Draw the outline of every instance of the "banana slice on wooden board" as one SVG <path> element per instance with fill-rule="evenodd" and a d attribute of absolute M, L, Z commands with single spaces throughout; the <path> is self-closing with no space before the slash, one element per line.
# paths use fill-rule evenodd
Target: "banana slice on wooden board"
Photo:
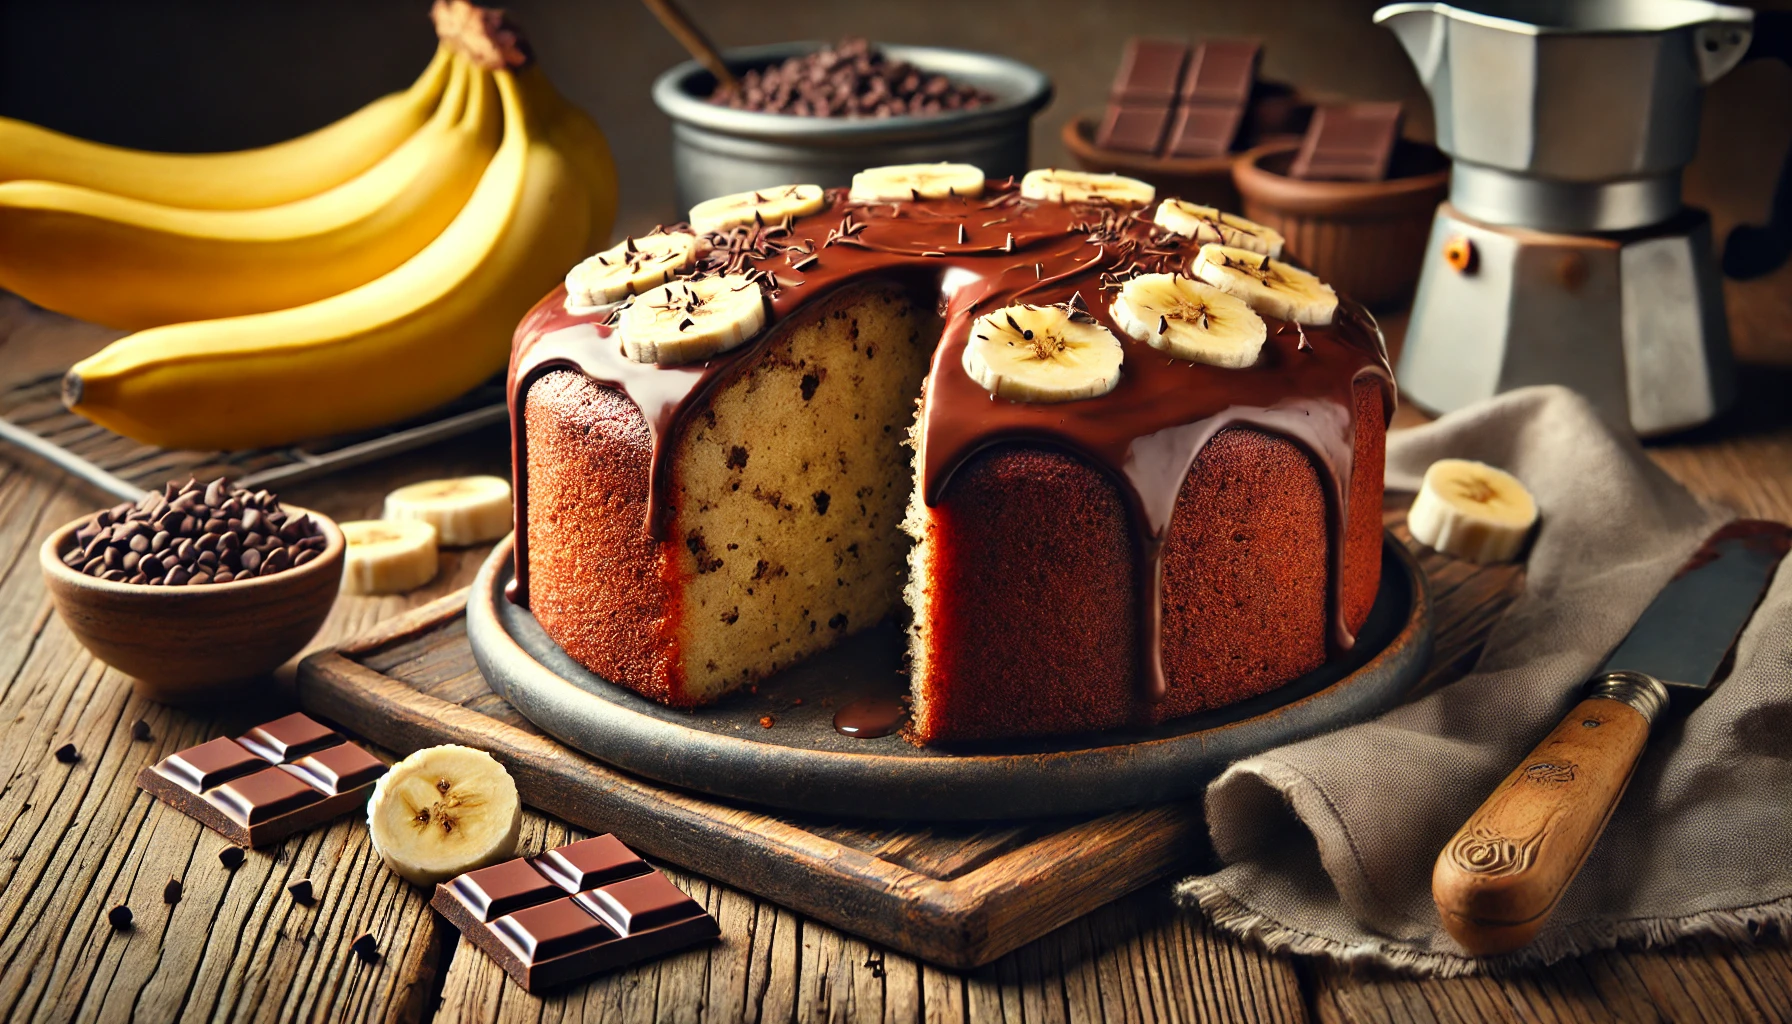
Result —
<path fill-rule="evenodd" d="M 671 282 L 640 294 L 622 311 L 618 324 L 624 352 L 632 361 L 669 366 L 698 362 L 731 349 L 757 334 L 767 320 L 762 288 L 746 275 L 721 275 L 693 280 Z"/>
<path fill-rule="evenodd" d="M 510 483 L 501 477 L 482 475 L 426 481 L 401 487 L 386 496 L 382 518 L 387 521 L 414 520 L 430 523 L 435 529 L 437 546 L 463 547 L 499 539 L 511 530 L 513 522 Z"/>
<path fill-rule="evenodd" d="M 677 273 L 693 264 L 697 251 L 698 237 L 688 232 L 664 232 L 626 239 L 623 243 L 587 258 L 569 271 L 565 278 L 567 310 L 577 315 L 589 314 L 601 307 L 667 282 Z"/>
<path fill-rule="evenodd" d="M 1143 205 L 1151 203 L 1155 197 L 1155 187 L 1140 180 L 1115 174 L 1092 173 L 1059 169 L 1037 169 L 1027 173 L 1022 179 L 1020 189 L 1023 198 L 1064 203 L 1092 201 L 1102 201 L 1120 205 Z"/>
<path fill-rule="evenodd" d="M 520 832 L 520 801 L 516 785 L 502 764 L 486 752 L 453 744 L 422 749 L 395 763 L 377 783 L 367 808 L 371 843 L 388 868 L 413 883 L 428 886 L 514 856 Z"/>
<path fill-rule="evenodd" d="M 1233 214 L 1223 212 L 1215 208 L 1172 198 L 1160 202 L 1153 220 L 1160 227 L 1203 243 L 1216 243 L 1252 251 L 1277 259 L 1281 256 L 1285 240 L 1279 232 L 1272 228 Z"/>
<path fill-rule="evenodd" d="M 1535 499 L 1518 479 L 1501 469 L 1471 460 L 1445 459 L 1433 463 L 1426 471 L 1420 490 L 1408 513 L 1407 526 L 1415 539 L 1435 550 L 1480 564 L 1508 561 L 1518 554 L 1539 514 Z"/>
<path fill-rule="evenodd" d="M 1129 336 L 1178 358 L 1233 369 L 1254 365 L 1268 334 L 1264 321 L 1245 301 L 1198 280 L 1179 275 L 1144 274 L 1127 281 L 1109 309 L 1116 325 Z"/>
<path fill-rule="evenodd" d="M 1246 301 L 1261 314 L 1310 326 L 1330 325 L 1335 315 L 1339 301 L 1335 291 L 1314 275 L 1270 256 L 1240 248 L 1211 243 L 1202 246 L 1190 269 L 1192 273 L 1206 283 Z"/>
<path fill-rule="evenodd" d="M 986 177 L 981 169 L 968 163 L 935 163 L 895 165 L 870 168 L 854 174 L 848 198 L 857 201 L 938 199 L 952 197 L 974 198 L 982 195 Z"/>
<path fill-rule="evenodd" d="M 691 208 L 689 218 L 692 229 L 699 234 L 725 231 L 737 226 L 753 223 L 757 217 L 763 223 L 775 223 L 787 216 L 798 217 L 819 211 L 826 203 L 824 190 L 815 184 L 795 184 L 727 195 L 700 202 Z"/>
<path fill-rule="evenodd" d="M 430 523 L 416 520 L 364 520 L 339 523 L 346 542 L 346 550 L 342 589 L 346 594 L 379 595 L 403 593 L 429 583 L 435 576 L 438 568 L 436 530 Z"/>
<path fill-rule="evenodd" d="M 991 394 L 1016 401 L 1046 403 L 1071 401 L 1105 395 L 1118 384 L 1124 352 L 1118 339 L 1085 311 L 1071 306 L 1037 306 L 1021 304 L 1000 309 L 975 320 L 963 357 L 964 370 Z"/>

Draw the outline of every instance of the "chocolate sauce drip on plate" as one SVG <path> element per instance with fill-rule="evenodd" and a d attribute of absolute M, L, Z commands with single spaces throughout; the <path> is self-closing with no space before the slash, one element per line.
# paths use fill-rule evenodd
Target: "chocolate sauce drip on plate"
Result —
<path fill-rule="evenodd" d="M 1127 501 L 1138 551 L 1142 690 L 1151 701 L 1164 695 L 1160 634 L 1163 545 L 1182 484 L 1207 441 L 1228 426 L 1249 426 L 1290 439 L 1311 455 L 1326 494 L 1329 544 L 1328 641 L 1334 654 L 1353 644 L 1342 607 L 1343 553 L 1354 449 L 1354 384 L 1365 375 L 1379 380 L 1389 414 L 1394 398 L 1385 347 L 1372 317 L 1346 301 L 1330 326 L 1306 327 L 1265 317 L 1269 335 L 1257 364 L 1238 371 L 1175 359 L 1121 333 L 1107 311 L 1124 280 L 1141 273 L 1186 273 L 1200 245 L 1152 225 L 1145 210 L 1022 199 L 1012 182 L 992 183 L 982 197 L 858 203 L 833 189 L 822 211 L 780 224 L 747 226 L 706 237 L 712 251 L 698 265 L 709 272 L 757 273 L 772 306 L 768 326 L 756 339 L 704 363 L 665 369 L 626 358 L 605 314 L 577 315 L 564 311 L 564 288 L 549 295 L 524 319 L 515 336 L 509 383 L 516 489 L 516 574 L 511 599 L 527 603 L 526 450 L 521 414 L 529 385 L 544 373 L 566 368 L 624 392 L 642 409 L 653 445 L 647 532 L 665 539 L 671 462 L 684 417 L 702 406 L 706 393 L 748 365 L 781 324 L 841 287 L 865 279 L 918 278 L 937 293 L 945 325 L 926 381 L 920 434 L 922 495 L 930 507 L 942 500 L 955 470 L 984 448 L 1011 441 L 1070 449 L 1110 476 Z M 964 350 L 975 318 L 1016 301 L 1042 305 L 1076 301 L 1120 339 L 1126 352 L 1119 385 L 1105 396 L 1067 403 L 1024 403 L 993 397 L 963 371 Z"/>
<path fill-rule="evenodd" d="M 833 721 L 834 729 L 841 734 L 861 739 L 881 738 L 897 731 L 909 715 L 907 706 L 899 697 L 874 695 L 860 698 L 842 707 L 835 715 Z"/>

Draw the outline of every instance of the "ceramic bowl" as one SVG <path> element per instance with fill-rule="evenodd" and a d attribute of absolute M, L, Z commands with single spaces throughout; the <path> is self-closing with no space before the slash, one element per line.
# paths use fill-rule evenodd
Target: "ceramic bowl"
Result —
<path fill-rule="evenodd" d="M 82 573 L 63 564 L 62 557 L 75 543 L 75 533 L 98 513 L 84 516 L 54 531 L 40 547 L 40 565 L 55 607 L 76 638 L 100 660 L 132 677 L 138 694 L 163 703 L 186 704 L 232 696 L 248 681 L 263 677 L 304 648 L 323 624 L 336 600 L 344 565 L 345 541 L 336 523 L 318 513 L 285 503 L 289 516 L 310 515 L 321 527 L 328 542 L 319 557 L 269 576 L 212 585 L 166 587 L 106 581 Z"/>
<path fill-rule="evenodd" d="M 1403 139 L 1395 151 L 1390 176 L 1381 182 L 1300 180 L 1286 174 L 1300 145 L 1297 141 L 1270 143 L 1245 152 L 1231 170 L 1241 199 L 1243 216 L 1276 229 L 1286 237 L 1286 255 L 1309 268 L 1339 291 L 1372 308 L 1388 307 L 1407 299 L 1415 290 L 1435 210 L 1448 194 L 1450 175 L 1448 160 L 1433 146 Z"/>

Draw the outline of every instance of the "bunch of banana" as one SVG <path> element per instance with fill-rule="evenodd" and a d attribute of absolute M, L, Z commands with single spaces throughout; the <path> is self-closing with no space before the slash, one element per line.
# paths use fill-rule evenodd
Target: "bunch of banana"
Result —
<path fill-rule="evenodd" d="M 171 448 L 250 448 L 380 426 L 426 411 L 464 392 L 504 367 L 516 320 L 574 264 L 604 240 L 616 211 L 615 172 L 602 134 L 584 113 L 555 93 L 501 13 L 460 0 L 437 0 L 432 11 L 444 48 L 424 80 L 439 81 L 428 117 L 411 120 L 412 132 L 352 175 L 318 173 L 312 192 L 263 209 L 173 210 L 132 198 L 37 182 L 0 184 L 0 254 L 20 249 L 8 231 L 36 231 L 19 261 L 0 255 L 0 280 L 33 300 L 105 323 L 151 325 L 72 367 L 64 381 L 64 400 L 74 411 L 136 440 Z M 342 124 L 390 125 L 397 101 L 390 97 Z M 65 200 L 57 217 L 7 200 L 13 191 Z M 62 278 L 83 277 L 44 302 L 60 266 Z M 13 273 L 44 279 L 35 285 L 16 285 Z M 59 231 L 60 247 L 43 240 Z"/>

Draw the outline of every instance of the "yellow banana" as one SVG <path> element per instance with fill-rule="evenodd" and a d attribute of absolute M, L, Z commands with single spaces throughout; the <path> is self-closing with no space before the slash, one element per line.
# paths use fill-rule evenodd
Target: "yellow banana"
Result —
<path fill-rule="evenodd" d="M 456 59 L 452 83 L 430 122 L 374 168 L 334 189 L 285 205 L 255 210 L 191 210 L 119 197 L 61 183 L 29 181 L 0 182 L 0 285 L 44 307 L 108 327 L 132 330 L 180 322 L 259 313 L 301 305 L 349 290 L 394 269 L 440 234 L 468 199 L 498 145 L 501 116 L 491 76 Z"/>
<path fill-rule="evenodd" d="M 63 395 L 70 408 L 111 429 L 146 443 L 179 448 L 237 448 L 265 446 L 381 425 L 426 411 L 464 392 L 504 366 L 516 320 L 586 252 L 592 189 L 581 179 L 579 168 L 551 140 L 557 98 L 540 74 L 497 71 L 494 75 L 504 111 L 504 134 L 497 152 L 464 209 L 438 238 L 392 273 L 340 295 L 291 309 L 250 316 L 160 327 L 125 337 L 68 371 Z"/>
<path fill-rule="evenodd" d="M 419 78 L 407 90 L 378 99 L 345 118 L 303 136 L 261 148 L 212 154 L 176 154 L 142 151 L 90 142 L 17 120 L 0 118 L 0 181 L 31 179 L 61 182 L 146 201 L 198 209 L 246 209 L 283 204 L 330 189 L 366 171 L 398 147 L 428 120 L 448 85 L 452 50 L 444 43 Z"/>
<path fill-rule="evenodd" d="M 615 166 L 605 136 L 584 110 L 555 93 L 558 110 L 549 133 L 555 144 L 576 166 L 590 193 L 590 229 L 586 245 L 586 254 L 606 248 L 618 206 L 618 186 Z M 521 76 L 542 77 L 537 65 L 531 65 L 517 73 Z M 531 83 L 531 89 L 552 93 L 552 87 L 543 79 L 539 84 Z"/>

